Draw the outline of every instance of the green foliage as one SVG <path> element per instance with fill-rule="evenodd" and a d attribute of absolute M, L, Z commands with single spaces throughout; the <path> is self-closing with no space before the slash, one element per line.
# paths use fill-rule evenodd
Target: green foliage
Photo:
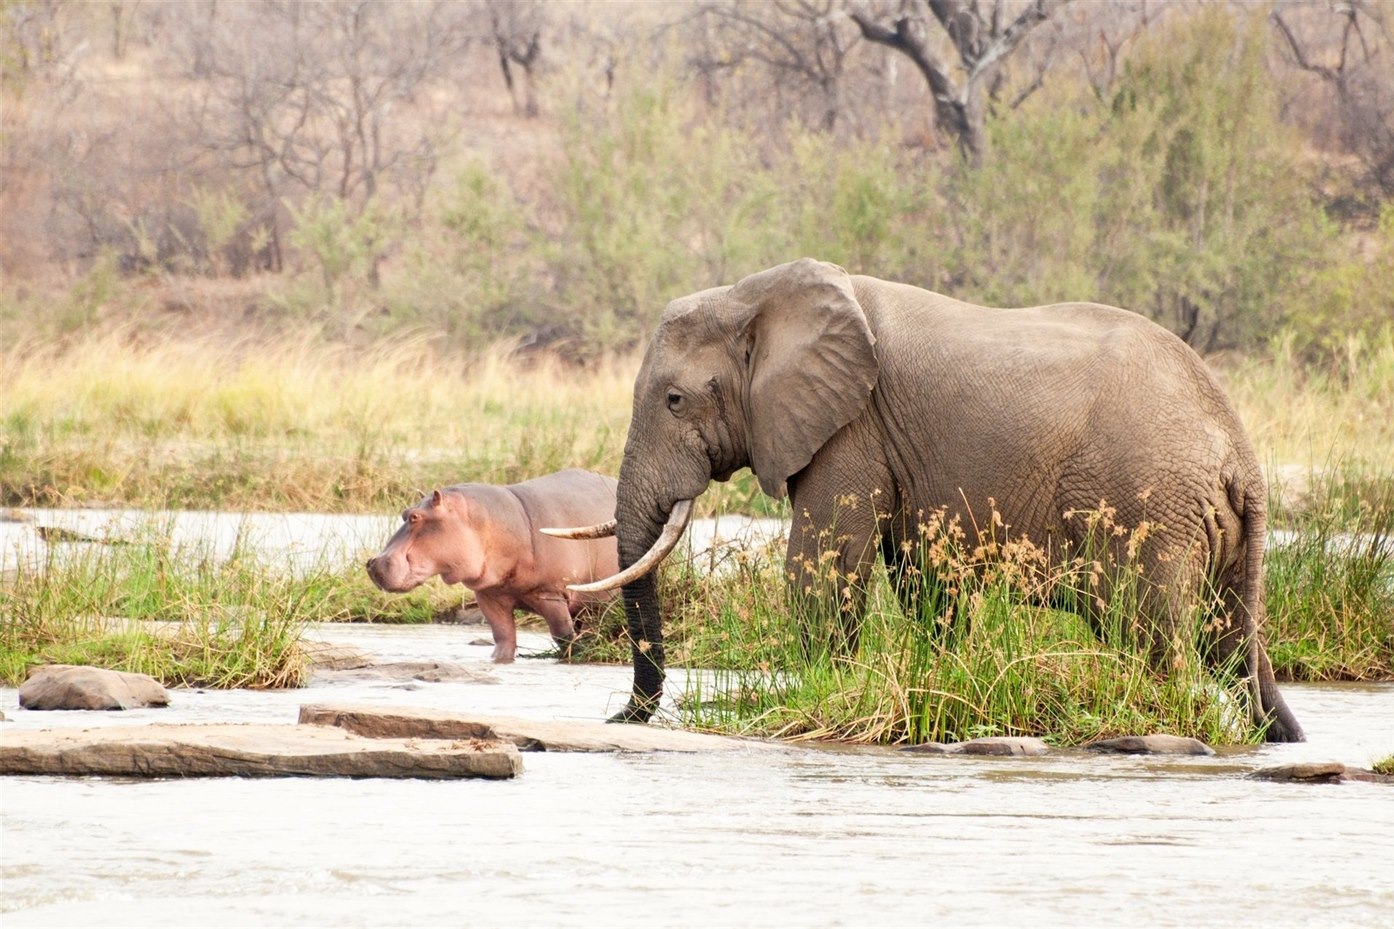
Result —
<path fill-rule="evenodd" d="M 1394 203 L 1386 203 L 1374 231 L 1358 236 L 1358 247 L 1342 260 L 1323 266 L 1311 278 L 1302 312 L 1290 315 L 1289 327 L 1301 360 L 1322 360 L 1333 353 L 1343 353 L 1352 340 L 1379 338 L 1382 332 L 1387 342 L 1394 315 L 1394 248 Z"/>
<path fill-rule="evenodd" d="M 287 203 L 296 221 L 289 241 L 314 259 L 320 273 L 322 293 L 304 298 L 312 304 L 330 310 L 342 331 L 352 330 L 365 312 L 360 291 L 375 289 L 379 282 L 379 267 L 388 245 L 401 235 L 401 220 L 396 210 L 374 201 L 357 210 L 340 198 L 323 198 L 298 209 Z"/>
<path fill-rule="evenodd" d="M 1156 673 L 1136 628 L 1138 585 L 1127 583 L 1127 568 L 1107 591 L 1089 593 L 1088 574 L 1069 564 L 1046 571 L 1043 553 L 1024 542 L 992 541 L 970 549 L 956 526 L 931 526 L 922 573 L 932 579 L 933 594 L 921 603 L 920 615 L 906 614 L 881 571 L 873 581 L 858 654 L 844 658 L 821 646 L 825 620 L 793 611 L 784 600 L 782 571 L 769 558 L 744 560 L 709 582 L 719 590 L 717 597 L 676 602 L 678 616 L 695 608 L 711 611 L 709 621 L 687 629 L 685 650 L 691 663 L 715 671 L 690 671 L 680 719 L 688 726 L 793 738 L 824 738 L 893 744 L 960 740 L 987 735 L 1037 735 L 1061 744 L 1077 744 L 1112 735 L 1157 731 L 1184 733 L 1215 743 L 1256 739 L 1243 710 L 1244 684 L 1231 674 L 1212 676 L 1201 658 L 1200 625 L 1170 643 L 1168 673 Z M 1104 597 L 1099 638 L 1079 615 L 1038 605 L 1080 585 L 1085 596 Z M 805 648 L 804 629 L 813 629 L 812 648 Z"/>
<path fill-rule="evenodd" d="M 1124 126 L 1137 119 L 1145 127 L 1143 151 L 1157 154 L 1153 165 L 1161 171 L 1141 180 L 1153 192 L 1154 230 L 1150 260 L 1162 282 L 1137 306 L 1203 348 L 1249 344 L 1282 322 L 1297 305 L 1288 294 L 1302 283 L 1306 268 L 1322 261 L 1331 236 L 1305 185 L 1295 135 L 1280 123 L 1275 86 L 1264 63 L 1265 18 L 1257 14 L 1241 18 L 1213 6 L 1148 38 L 1128 61 L 1114 105 L 1115 119 Z"/>
<path fill-rule="evenodd" d="M 213 274 L 221 274 L 227 271 L 221 253 L 231 244 L 247 218 L 246 205 L 230 191 L 198 187 L 190 194 L 190 204 L 194 211 L 206 244 L 208 267 Z"/>
<path fill-rule="evenodd" d="M 440 233 L 409 236 L 403 262 L 407 272 L 389 277 L 383 295 L 388 315 L 370 323 L 381 334 L 409 326 L 441 334 L 448 346 L 468 349 L 547 327 L 546 314 L 542 312 L 533 280 L 538 233 L 528 227 L 523 208 L 502 178 L 479 162 L 471 161 L 458 170 L 442 194 L 428 203 L 423 222 Z"/>
<path fill-rule="evenodd" d="M 1113 99 L 1101 101 L 1062 89 L 991 123 L 992 153 L 980 170 L 961 170 L 947 188 L 942 240 L 951 244 L 942 274 L 957 293 L 991 303 L 1015 304 L 1085 299 L 1122 305 L 1150 316 L 1203 350 L 1251 345 L 1307 309 L 1299 294 L 1332 256 L 1335 236 L 1309 192 L 1294 135 L 1281 124 L 1273 86 L 1263 61 L 1262 17 L 1244 19 L 1212 6 L 1143 38 L 1128 59 Z"/>
<path fill-rule="evenodd" d="M 1271 660 L 1278 676 L 1298 680 L 1385 680 L 1394 675 L 1394 472 L 1386 470 L 1375 474 L 1337 471 L 1312 477 L 1313 491 L 1294 512 L 1276 514 L 1290 529 L 1292 537 L 1270 548 L 1267 559 L 1267 610 Z"/>
<path fill-rule="evenodd" d="M 324 617 L 329 577 L 315 572 L 296 578 L 274 575 L 241 553 L 220 564 L 171 551 L 168 533 L 152 523 L 130 543 L 73 551 L 52 547 L 44 564 L 20 564 L 0 590 L 0 676 L 10 687 L 19 684 L 30 666 L 49 663 L 97 664 L 115 669 L 146 673 L 169 685 L 255 688 L 297 686 L 304 681 L 305 665 L 297 644 L 305 623 Z"/>
<path fill-rule="evenodd" d="M 67 335 L 91 328 L 97 322 L 100 312 L 124 289 L 119 278 L 117 259 L 110 252 L 103 252 L 82 277 L 76 280 L 64 299 L 58 303 L 50 315 L 37 317 L 47 323 L 46 330 L 55 335 Z"/>
<path fill-rule="evenodd" d="M 790 131 L 789 149 L 769 169 L 768 185 L 774 192 L 771 212 L 765 218 L 773 228 L 791 231 L 787 242 L 776 237 L 762 266 L 807 255 L 840 264 L 854 273 L 890 274 L 880 269 L 909 269 L 915 264 L 914 217 L 921 213 L 933 176 L 933 165 L 912 166 L 886 141 L 876 139 L 843 148 L 829 145 L 825 136 L 794 125 Z"/>
<path fill-rule="evenodd" d="M 562 161 L 557 170 L 556 187 L 561 226 L 560 243 L 545 255 L 556 271 L 559 301 L 580 316 L 574 323 L 588 339 L 599 345 L 625 344 L 652 325 L 667 299 L 706 284 L 712 271 L 729 268 L 744 239 L 731 210 L 739 215 L 747 194 L 759 181 L 748 177 L 753 166 L 738 134 L 715 123 L 697 122 L 693 106 L 673 81 L 660 79 L 655 84 L 631 90 L 618 99 L 613 114 L 579 112 L 565 124 Z"/>

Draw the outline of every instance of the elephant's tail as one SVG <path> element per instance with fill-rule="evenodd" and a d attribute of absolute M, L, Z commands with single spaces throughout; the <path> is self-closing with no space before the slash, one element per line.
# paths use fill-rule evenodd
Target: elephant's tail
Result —
<path fill-rule="evenodd" d="M 1265 554 L 1267 542 L 1267 498 L 1265 482 L 1260 478 L 1232 482 L 1229 487 L 1231 499 L 1241 517 L 1244 528 L 1244 551 L 1242 577 L 1238 579 L 1238 590 L 1246 651 L 1245 670 L 1251 686 L 1254 716 L 1257 723 L 1268 723 L 1266 737 L 1269 742 L 1305 742 L 1303 730 L 1279 690 L 1264 641 L 1266 618 L 1265 582 Z"/>

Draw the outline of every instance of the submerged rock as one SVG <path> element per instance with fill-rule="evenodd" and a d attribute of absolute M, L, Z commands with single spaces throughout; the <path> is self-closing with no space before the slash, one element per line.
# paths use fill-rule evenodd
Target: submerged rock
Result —
<path fill-rule="evenodd" d="M 1305 762 L 1264 767 L 1247 775 L 1255 779 L 1290 782 L 1323 783 L 1361 782 L 1394 784 L 1394 776 L 1384 775 L 1368 770 L 1351 767 L 1339 762 Z"/>
<path fill-rule="evenodd" d="M 361 738 L 341 729 L 313 726 L 238 724 L 190 725 L 157 724 L 141 726 L 8 732 L 0 735 L 0 774 L 150 777 L 277 777 L 288 776 L 412 778 L 512 778 L 523 772 L 517 747 L 505 741 L 477 738 L 434 740 Z"/>
<path fill-rule="evenodd" d="M 1024 736 L 999 736 L 997 737 L 984 737 L 956 743 L 927 743 L 904 747 L 902 751 L 915 753 L 948 755 L 953 754 L 996 756 L 1036 756 L 1048 754 L 1052 749 L 1039 738 Z"/>
<path fill-rule="evenodd" d="M 20 707 L 32 710 L 120 710 L 152 706 L 156 707 L 169 705 L 169 695 L 160 683 L 148 675 L 116 671 L 89 666 L 50 665 L 33 668 L 18 693 Z"/>
<path fill-rule="evenodd" d="M 1202 742 L 1193 738 L 1158 733 L 1142 736 L 1126 736 L 1093 742 L 1085 746 L 1086 750 L 1099 753 L 1165 755 L 1215 755 L 1214 749 Z"/>
<path fill-rule="evenodd" d="M 372 663 L 347 669 L 325 669 L 317 671 L 317 677 L 339 681 L 346 680 L 364 681 L 379 680 L 388 681 L 459 682 L 497 684 L 499 680 L 489 671 L 452 662 L 432 661 L 404 661 L 400 662 Z"/>
<path fill-rule="evenodd" d="M 387 709 L 374 706 L 341 706 L 309 703 L 300 708 L 299 721 L 302 725 L 337 727 L 364 737 L 433 739 L 494 738 L 510 741 L 524 751 L 593 752 L 710 752 L 773 749 L 777 745 L 737 738 L 664 729 L 654 725 L 614 725 L 588 720 L 543 721 L 419 708 Z"/>

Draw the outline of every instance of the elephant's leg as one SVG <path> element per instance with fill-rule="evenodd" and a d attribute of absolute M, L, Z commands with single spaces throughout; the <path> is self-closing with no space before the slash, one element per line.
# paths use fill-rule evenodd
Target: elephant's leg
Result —
<path fill-rule="evenodd" d="M 1252 716 L 1256 725 L 1267 725 L 1266 740 L 1276 742 L 1305 741 L 1302 729 L 1279 690 L 1261 631 L 1262 613 L 1255 617 L 1244 595 L 1247 567 L 1241 562 L 1221 574 L 1213 586 L 1211 599 L 1216 605 L 1209 622 L 1205 624 L 1204 653 L 1210 667 L 1222 678 L 1237 675 L 1248 679 Z M 1261 598 L 1261 586 L 1256 593 Z"/>
<path fill-rule="evenodd" d="M 843 524 L 835 534 L 825 535 L 819 530 L 791 532 L 786 561 L 790 590 L 790 607 L 800 627 L 805 652 L 809 657 L 826 649 L 838 657 L 856 654 L 865 604 L 867 579 L 874 566 L 874 550 L 868 533 L 853 533 Z"/>
<path fill-rule="evenodd" d="M 801 626 L 805 650 L 811 654 L 827 643 L 834 655 L 849 656 L 857 652 L 867 589 L 878 556 L 878 515 L 871 495 L 820 489 L 820 482 L 803 475 L 790 497 L 795 515 L 788 544 L 786 564 L 790 587 L 791 607 Z"/>
<path fill-rule="evenodd" d="M 883 527 L 880 538 L 881 556 L 893 588 L 904 611 L 912 618 L 919 616 L 921 605 L 921 594 L 925 578 L 921 563 L 922 549 L 916 539 L 906 538 L 904 533 L 896 531 L 893 527 Z"/>

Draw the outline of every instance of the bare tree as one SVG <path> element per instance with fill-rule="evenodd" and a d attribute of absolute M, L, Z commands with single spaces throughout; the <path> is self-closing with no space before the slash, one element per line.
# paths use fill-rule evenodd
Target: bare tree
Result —
<path fill-rule="evenodd" d="M 1317 9 L 1308 4 L 1295 11 L 1291 5 L 1274 9 L 1269 16 L 1293 65 L 1317 77 L 1334 95 L 1340 143 L 1363 162 L 1369 179 L 1387 197 L 1394 196 L 1394 18 L 1388 5 L 1361 0 L 1347 0 Z M 1306 29 L 1297 24 L 1294 12 L 1304 14 Z"/>
<path fill-rule="evenodd" d="M 842 12 L 839 0 L 775 0 L 756 4 L 735 0 L 720 0 L 703 4 L 693 18 L 707 21 L 715 40 L 698 46 L 690 58 L 697 71 L 706 77 L 752 64 L 760 68 L 777 89 L 790 86 L 797 96 L 812 96 L 816 101 L 816 121 L 824 130 L 833 131 L 843 110 L 849 51 L 854 45 L 855 30 Z"/>
<path fill-rule="evenodd" d="M 932 95 L 937 126 L 952 136 L 965 156 L 974 163 L 980 162 L 986 146 L 985 128 L 988 97 L 1004 61 L 1015 52 L 1029 33 L 1068 0 L 1032 0 L 1009 22 L 1006 0 L 899 0 L 874 6 L 861 0 L 851 0 L 847 12 L 866 40 L 892 48 L 908 57 L 923 77 Z M 945 42 L 958 61 L 954 62 L 942 51 Z"/>
<path fill-rule="evenodd" d="M 283 2 L 215 7 L 212 0 L 201 9 L 189 7 L 187 55 L 190 73 L 203 69 L 208 78 L 194 114 L 199 134 L 231 169 L 256 177 L 262 196 L 254 217 L 268 229 L 274 266 L 280 267 L 282 244 L 280 212 L 287 201 L 316 195 L 337 198 L 356 216 L 376 202 L 383 184 L 389 184 L 400 199 L 419 208 L 439 156 L 442 133 L 449 130 L 444 112 L 429 112 L 430 95 L 422 92 L 434 81 L 444 81 L 467 35 L 454 3 L 388 5 L 359 0 L 349 3 L 315 4 Z"/>
<path fill-rule="evenodd" d="M 539 114 L 536 86 L 536 71 L 540 62 L 543 29 L 546 22 L 546 11 L 540 0 L 484 0 L 501 71 L 514 106 L 514 112 L 535 119 Z M 514 64 L 524 71 L 524 101 L 520 104 L 513 69 Z"/>

